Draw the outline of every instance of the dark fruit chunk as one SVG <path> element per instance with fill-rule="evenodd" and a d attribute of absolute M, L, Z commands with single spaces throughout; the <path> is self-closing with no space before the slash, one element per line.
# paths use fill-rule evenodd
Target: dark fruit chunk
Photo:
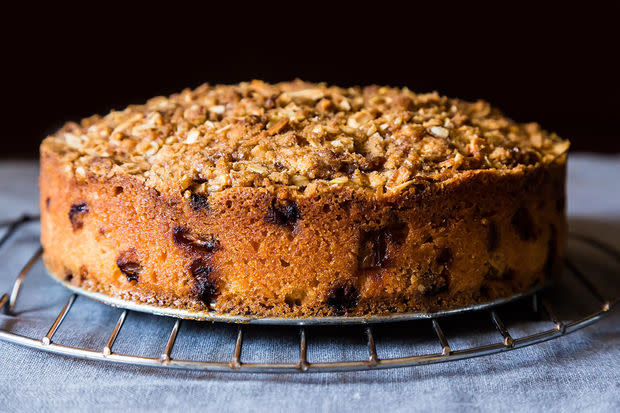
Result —
<path fill-rule="evenodd" d="M 219 249 L 219 242 L 215 236 L 210 234 L 205 236 L 193 234 L 188 229 L 180 227 L 175 227 L 173 233 L 174 241 L 181 246 L 193 252 L 204 253 L 210 253 Z"/>
<path fill-rule="evenodd" d="M 296 202 L 290 200 L 274 199 L 271 206 L 268 210 L 265 219 L 268 222 L 283 226 L 292 226 L 302 217 L 298 206 Z"/>
<path fill-rule="evenodd" d="M 492 252 L 496 250 L 499 246 L 499 231 L 496 224 L 492 221 L 490 223 L 489 221 L 487 240 L 487 248 L 489 252 Z"/>
<path fill-rule="evenodd" d="M 349 175 L 353 174 L 358 167 L 355 163 L 356 162 L 342 161 L 339 166 L 338 171 L 346 174 Z"/>
<path fill-rule="evenodd" d="M 386 236 L 388 241 L 396 244 L 401 245 L 405 242 L 409 232 L 409 228 L 407 224 L 398 223 L 388 227 L 386 232 Z"/>
<path fill-rule="evenodd" d="M 437 262 L 439 265 L 443 265 L 445 267 L 452 263 L 453 257 L 452 251 L 451 249 L 446 247 L 442 249 L 437 257 Z"/>
<path fill-rule="evenodd" d="M 197 210 L 205 209 L 209 209 L 209 205 L 208 198 L 205 194 L 192 193 L 190 196 L 190 205 L 192 209 Z"/>
<path fill-rule="evenodd" d="M 380 268 L 384 267 L 387 261 L 387 243 L 386 230 L 381 230 L 369 231 L 363 231 L 360 237 L 360 243 L 358 255 L 358 267 L 361 269 L 376 268 Z"/>
<path fill-rule="evenodd" d="M 557 246 L 558 240 L 557 231 L 555 226 L 551 225 L 550 230 L 550 237 L 548 243 L 548 250 L 546 260 L 544 266 L 544 273 L 549 277 L 553 276 L 555 272 L 557 259 Z"/>
<path fill-rule="evenodd" d="M 376 171 L 381 170 L 383 166 L 386 161 L 386 158 L 382 156 L 377 156 L 367 160 L 360 166 L 360 170 L 361 170 L 365 172 Z"/>
<path fill-rule="evenodd" d="M 212 268 L 208 263 L 201 259 L 196 259 L 191 264 L 189 269 L 194 279 L 194 284 L 192 289 L 192 293 L 208 306 L 218 294 L 216 280 L 212 273 Z"/>
<path fill-rule="evenodd" d="M 388 264 L 388 246 L 390 243 L 400 245 L 404 243 L 407 237 L 409 230 L 408 225 L 397 222 L 386 227 L 370 231 L 361 231 L 358 254 L 358 269 L 383 268 Z"/>
<path fill-rule="evenodd" d="M 49 197 L 47 197 L 45 201 L 46 207 L 48 209 L 49 209 L 51 198 Z"/>
<path fill-rule="evenodd" d="M 511 222 L 513 226 L 522 240 L 525 241 L 535 240 L 537 237 L 536 229 L 532 218 L 530 214 L 527 209 L 522 207 L 517 210 L 513 217 Z"/>
<path fill-rule="evenodd" d="M 128 281 L 139 281 L 139 275 L 142 271 L 142 267 L 137 261 L 134 251 L 126 251 L 121 253 L 120 253 L 117 259 L 116 264 L 120 270 L 126 277 Z"/>
<path fill-rule="evenodd" d="M 357 289 L 351 283 L 346 283 L 331 290 L 325 303 L 337 314 L 340 315 L 344 314 L 348 310 L 357 306 L 359 297 Z"/>
<path fill-rule="evenodd" d="M 68 214 L 72 227 L 74 231 L 83 228 L 83 216 L 89 212 L 89 208 L 87 203 L 80 203 L 78 204 L 73 204 L 70 208 L 69 214 Z"/>

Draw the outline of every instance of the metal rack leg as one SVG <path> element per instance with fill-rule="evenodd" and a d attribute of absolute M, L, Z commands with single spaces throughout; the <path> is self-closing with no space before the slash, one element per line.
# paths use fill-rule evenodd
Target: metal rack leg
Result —
<path fill-rule="evenodd" d="M 25 277 L 29 272 L 33 265 L 38 261 L 42 254 L 44 249 L 40 246 L 33 256 L 29 260 L 20 272 L 14 283 L 10 296 L 8 310 L 9 313 L 12 313 L 15 307 L 18 296 L 21 289 L 22 284 Z"/>
<path fill-rule="evenodd" d="M 161 363 L 166 363 L 172 360 L 170 356 L 180 327 L 181 321 L 180 319 L 177 319 L 173 327 L 171 332 L 165 349 L 160 358 Z"/>
<path fill-rule="evenodd" d="M 4 293 L 0 299 L 0 311 L 4 310 L 4 308 L 9 299 L 9 295 L 5 293 L 5 295 Z"/>
<path fill-rule="evenodd" d="M 304 372 L 308 370 L 309 366 L 307 359 L 307 344 L 305 328 L 301 327 L 300 330 L 300 341 L 299 356 L 298 369 Z"/>
<path fill-rule="evenodd" d="M 369 358 L 369 364 L 372 368 L 373 367 L 377 365 L 379 361 L 377 354 L 376 347 L 374 339 L 371 328 L 369 325 L 366 329 L 367 341 L 368 341 L 367 346 L 368 344 Z"/>
<path fill-rule="evenodd" d="M 532 309 L 534 313 L 539 313 L 540 311 L 540 297 L 538 293 L 534 293 L 532 296 Z"/>
<path fill-rule="evenodd" d="M 103 350 L 103 355 L 106 356 L 110 355 L 112 352 L 112 348 L 115 341 L 123 325 L 127 315 L 128 311 L 124 310 L 121 314 L 108 340 L 106 345 Z"/>
<path fill-rule="evenodd" d="M 47 334 L 43 337 L 42 342 L 43 345 L 49 345 L 56 331 L 61 324 L 71 308 L 77 296 L 76 294 L 72 294 L 67 302 L 57 317 L 55 321 L 49 330 Z"/>
<path fill-rule="evenodd" d="M 543 299 L 542 303 L 543 307 L 549 316 L 554 325 L 555 330 L 563 334 L 565 333 L 566 328 L 565 324 L 561 321 L 552 308 L 549 302 L 545 299 Z"/>
<path fill-rule="evenodd" d="M 439 340 L 442 347 L 442 355 L 446 356 L 451 354 L 452 351 L 446 338 L 436 319 L 432 319 L 432 325 L 435 332 Z"/>
<path fill-rule="evenodd" d="M 238 329 L 238 333 L 236 342 L 235 347 L 233 358 L 230 364 L 231 368 L 234 369 L 238 369 L 240 368 L 242 364 L 240 358 L 241 360 L 241 353 L 243 341 L 243 328 L 240 326 Z"/>
<path fill-rule="evenodd" d="M 503 342 L 504 346 L 511 349 L 514 345 L 514 341 L 506 328 L 504 324 L 495 311 L 494 310 L 490 312 L 493 323 L 504 339 Z"/>

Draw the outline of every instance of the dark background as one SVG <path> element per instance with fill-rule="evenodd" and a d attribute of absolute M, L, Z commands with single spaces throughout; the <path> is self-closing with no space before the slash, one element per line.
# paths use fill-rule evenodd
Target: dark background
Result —
<path fill-rule="evenodd" d="M 228 83 L 257 78 L 274 81 L 298 78 L 344 85 L 373 84 L 402 85 L 419 92 L 436 90 L 443 94 L 471 100 L 487 99 L 517 121 L 534 121 L 572 141 L 573 150 L 620 152 L 619 102 L 620 6 L 583 3 L 580 8 L 569 8 L 567 2 L 543 6 L 503 5 L 496 3 L 475 9 L 469 4 L 458 9 L 448 3 L 422 9 L 417 3 L 313 3 L 255 4 L 233 3 L 215 6 L 211 2 L 197 8 L 195 3 L 151 3 L 138 6 L 104 4 L 60 9 L 55 5 L 46 9 L 32 3 L 15 10 L 5 10 L 1 31 L 3 83 L 1 105 L 3 143 L 0 157 L 36 158 L 40 141 L 66 121 L 121 108 L 156 95 L 172 93 L 204 83 Z"/>

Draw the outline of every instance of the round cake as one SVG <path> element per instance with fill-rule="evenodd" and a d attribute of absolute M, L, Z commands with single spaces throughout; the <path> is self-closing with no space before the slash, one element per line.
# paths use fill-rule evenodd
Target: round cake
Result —
<path fill-rule="evenodd" d="M 561 265 L 565 236 L 565 162 L 569 143 L 531 123 L 517 124 L 483 101 L 467 102 L 433 93 L 417 94 L 406 88 L 372 86 L 346 88 L 296 81 L 276 84 L 255 81 L 232 85 L 205 85 L 167 97 L 156 97 L 143 104 L 68 124 L 41 143 L 40 204 L 44 262 L 53 276 L 87 290 L 162 307 L 264 317 L 354 316 L 414 311 L 432 311 L 472 305 L 523 292 L 552 278 Z"/>

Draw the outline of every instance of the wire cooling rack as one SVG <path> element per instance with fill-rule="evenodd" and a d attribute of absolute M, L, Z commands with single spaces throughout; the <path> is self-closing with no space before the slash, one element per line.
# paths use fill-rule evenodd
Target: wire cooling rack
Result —
<path fill-rule="evenodd" d="M 154 367 L 236 372 L 260 372 L 264 373 L 285 372 L 319 372 L 352 371 L 405 367 L 458 360 L 512 350 L 557 338 L 592 324 L 613 311 L 618 303 L 618 298 L 607 298 L 597 283 L 571 258 L 565 260 L 565 274 L 572 278 L 579 297 L 591 296 L 596 302 L 595 310 L 586 312 L 569 320 L 559 317 L 547 290 L 536 291 L 516 304 L 501 303 L 497 306 L 476 308 L 473 317 L 478 320 L 488 317 L 487 327 L 497 330 L 497 341 L 487 344 L 456 349 L 452 348 L 439 323 L 452 323 L 454 318 L 464 316 L 459 313 L 443 314 L 443 318 L 431 317 L 429 329 L 440 351 L 409 355 L 401 355 L 383 358 L 378 355 L 374 331 L 382 325 L 366 323 L 363 327 L 368 354 L 367 358 L 348 360 L 309 362 L 308 355 L 307 327 L 297 326 L 299 338 L 297 342 L 298 358 L 289 362 L 242 362 L 242 350 L 244 346 L 244 333 L 249 326 L 242 324 L 237 325 L 236 338 L 231 343 L 231 355 L 229 361 L 213 361 L 203 360 L 204 354 L 195 354 L 195 358 L 172 358 L 173 347 L 181 330 L 183 320 L 176 319 L 159 357 L 148 357 L 114 351 L 114 345 L 120 334 L 127 318 L 133 311 L 124 308 L 115 324 L 109 327 L 110 334 L 106 344 L 101 348 L 80 347 L 53 341 L 54 336 L 78 297 L 76 293 L 71 294 L 45 335 L 35 337 L 19 334 L 9 329 L 0 328 L 0 339 L 6 341 L 49 352 L 87 359 Z M 19 322 L 19 314 L 13 313 L 22 289 L 23 282 L 42 255 L 42 250 L 40 246 L 25 264 L 17 276 L 10 293 L 4 293 L 0 298 L 0 311 Z M 500 315 L 506 306 L 512 306 L 510 310 L 532 328 L 548 324 L 551 328 L 541 329 L 519 337 L 513 337 Z M 616 264 L 620 264 L 620 253 L 607 245 L 596 240 L 579 234 L 571 234 L 570 239 L 597 250 L 612 259 Z M 9 239 L 27 223 L 38 221 L 39 217 L 25 215 L 16 220 L 0 222 L 0 227 L 7 227 L 0 241 L 0 249 L 4 248 Z M 429 319 L 396 323 L 406 330 L 416 331 L 414 325 L 418 327 Z M 455 321 L 461 325 L 472 322 L 471 330 L 476 334 L 481 327 L 466 317 Z M 341 331 L 329 339 L 347 341 Z M 546 319 L 547 323 L 533 322 L 533 320 Z M 260 328 L 267 329 L 275 327 L 262 326 Z M 163 318 L 154 314 L 149 317 Z M 391 340 L 389 334 L 385 338 Z"/>

